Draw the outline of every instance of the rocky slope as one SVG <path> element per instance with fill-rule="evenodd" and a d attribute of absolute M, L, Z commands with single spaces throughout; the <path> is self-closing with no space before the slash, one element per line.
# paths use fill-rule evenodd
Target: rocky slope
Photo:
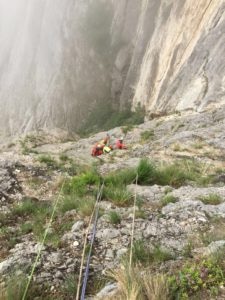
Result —
<path fill-rule="evenodd" d="M 210 106 L 217 106 L 224 102 L 224 64 L 221 58 L 224 54 L 224 0 L 218 0 L 175 2 L 171 0 L 151 0 L 133 1 L 129 0 L 113 1 L 85 1 L 75 0 L 31 2 L 27 0 L 19 2 L 0 0 L 0 38 L 1 42 L 0 57 L 0 91 L 1 129 L 12 134 L 24 132 L 39 128 L 65 128 L 73 131 L 80 127 L 91 111 L 100 104 L 107 103 L 120 110 L 132 106 L 133 110 L 139 103 L 144 107 L 148 115 L 186 109 L 201 111 Z"/>
<path fill-rule="evenodd" d="M 127 150 L 114 152 L 110 155 L 104 155 L 101 160 L 90 156 L 91 146 L 107 134 L 103 132 L 86 139 L 68 140 L 67 133 L 43 133 L 31 135 L 9 144 L 2 145 L 1 150 L 0 185 L 1 206 L 0 211 L 0 267 L 1 293 L 5 294 L 5 286 L 12 272 L 17 276 L 28 275 L 32 263 L 39 248 L 40 242 L 50 216 L 51 205 L 60 191 L 61 185 L 64 177 L 69 178 L 75 174 L 79 174 L 79 168 L 87 169 L 95 163 L 99 173 L 105 176 L 113 171 L 137 166 L 142 157 L 156 161 L 158 166 L 175 162 L 187 172 L 191 170 L 198 173 L 198 178 L 177 184 L 169 174 L 170 186 L 154 183 L 137 185 L 129 184 L 126 190 L 133 195 L 136 191 L 142 202 L 137 208 L 134 236 L 136 242 L 142 241 L 149 250 L 160 249 L 166 261 L 157 261 L 153 266 L 154 270 L 166 272 L 176 269 L 181 270 L 183 264 L 215 253 L 224 248 L 225 208 L 224 168 L 225 140 L 224 136 L 225 122 L 225 107 L 210 112 L 181 115 L 177 114 L 152 120 L 130 129 L 126 135 Z M 74 299 L 75 287 L 68 284 L 77 280 L 85 231 L 89 220 L 90 208 L 73 206 L 62 211 L 62 205 L 68 197 L 64 194 L 60 199 L 56 216 L 52 225 L 48 230 L 48 237 L 35 273 L 31 293 L 36 293 L 37 297 L 46 297 L 51 295 L 60 299 Z M 94 296 L 102 285 L 112 282 L 105 276 L 108 269 L 114 268 L 120 264 L 121 258 L 129 252 L 133 212 L 132 202 L 122 206 L 105 195 L 100 203 L 101 209 L 92 259 L 89 286 L 90 299 L 105 299 L 111 290 L 117 290 L 117 285 L 109 286 L 97 296 Z M 217 298 L 204 293 L 204 299 L 224 299 L 224 285 L 220 284 Z M 113 140 L 123 133 L 124 128 L 115 128 L 110 131 Z M 109 219 L 112 212 L 117 213 L 121 219 L 116 225 Z M 81 201 L 88 203 L 90 197 L 95 191 L 88 185 L 89 195 Z M 33 203 L 25 210 L 23 203 Z"/>

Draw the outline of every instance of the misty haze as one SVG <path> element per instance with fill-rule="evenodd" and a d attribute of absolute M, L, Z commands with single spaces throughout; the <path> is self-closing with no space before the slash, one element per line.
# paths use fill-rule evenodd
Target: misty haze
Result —
<path fill-rule="evenodd" d="M 225 59 L 225 0 L 0 0 L 0 251 L 0 300 L 31 300 L 35 299 L 84 300 L 161 300 L 190 299 L 225 300 Z"/>

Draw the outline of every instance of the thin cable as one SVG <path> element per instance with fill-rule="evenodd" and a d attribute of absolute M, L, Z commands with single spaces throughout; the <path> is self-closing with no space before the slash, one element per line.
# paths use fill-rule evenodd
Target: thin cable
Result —
<path fill-rule="evenodd" d="M 33 275 L 37 266 L 37 264 L 41 255 L 41 252 L 43 248 L 47 235 L 49 231 L 49 229 L 53 221 L 53 219 L 57 206 L 61 193 L 65 183 L 65 178 L 64 180 L 59 193 L 54 205 L 50 220 L 49 221 L 47 228 L 46 227 L 44 235 L 39 249 L 34 263 L 30 274 L 29 276 L 29 280 L 28 281 L 23 295 L 22 300 L 25 300 L 27 293 L 33 277 Z"/>
<path fill-rule="evenodd" d="M 89 222 L 86 232 L 85 236 L 83 249 L 81 262 L 80 267 L 79 279 L 78 284 L 76 296 L 76 300 L 79 300 L 80 290 L 81 285 L 82 273 L 84 263 L 85 253 L 87 242 L 88 235 L 95 212 L 99 202 L 101 198 L 104 185 L 104 181 L 103 183 L 99 189 L 95 205 L 91 216 Z M 95 216 L 95 220 L 94 225 L 96 222 L 96 218 Z M 90 250 L 92 250 L 92 246 L 91 244 L 91 248 Z M 97 213 L 99 209 L 100 208 L 98 208 Z M 98 215 L 96 212 L 96 216 Z M 90 254 L 91 251 L 89 251 Z M 93 238 L 93 233 L 92 236 Z M 87 266 L 86 269 L 87 271 Z M 85 273 L 86 275 L 86 270 Z"/>
<path fill-rule="evenodd" d="M 138 174 L 136 175 L 135 190 L 134 200 L 133 213 L 132 229 L 131 234 L 131 245 L 130 254 L 129 267 L 131 268 L 132 263 L 133 249 L 134 232 L 135 222 L 136 205 L 137 195 L 137 186 L 138 178 Z"/>

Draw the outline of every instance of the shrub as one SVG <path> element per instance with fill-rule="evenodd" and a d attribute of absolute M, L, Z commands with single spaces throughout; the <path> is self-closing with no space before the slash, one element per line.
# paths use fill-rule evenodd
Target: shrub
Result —
<path fill-rule="evenodd" d="M 125 135 L 127 130 L 131 130 L 133 126 L 143 123 L 144 121 L 145 112 L 142 108 L 138 107 L 136 111 L 132 112 L 128 109 L 120 112 L 112 108 L 111 104 L 108 100 L 103 102 L 96 106 L 96 107 L 91 113 L 87 119 L 87 120 L 80 130 L 79 134 L 85 136 L 89 134 L 105 130 L 109 130 L 113 128 L 121 126 L 125 126 L 124 131 Z"/>
<path fill-rule="evenodd" d="M 90 216 L 92 214 L 95 204 L 95 200 L 92 198 L 86 198 L 88 199 L 84 199 L 79 202 L 78 210 L 81 215 L 84 216 Z"/>
<path fill-rule="evenodd" d="M 142 159 L 139 163 L 139 164 L 137 168 L 138 180 L 138 184 L 153 184 L 157 182 L 157 181 L 158 176 L 156 166 L 151 162 L 147 159 Z"/>
<path fill-rule="evenodd" d="M 143 209 L 139 209 L 135 211 L 135 218 L 145 219 L 146 217 L 146 213 Z"/>
<path fill-rule="evenodd" d="M 26 234 L 30 232 L 32 232 L 33 227 L 32 224 L 33 223 L 28 222 L 27 223 L 21 224 L 20 230 L 21 232 L 21 234 Z"/>
<path fill-rule="evenodd" d="M 63 213 L 67 213 L 65 212 L 70 211 L 74 209 L 77 209 L 79 204 L 78 203 L 79 200 L 73 196 L 65 196 L 65 198 L 64 196 L 60 202 L 58 210 L 62 212 Z"/>
<path fill-rule="evenodd" d="M 64 162 L 70 161 L 71 160 L 66 154 L 62 153 L 61 155 L 60 153 L 59 159 Z"/>
<path fill-rule="evenodd" d="M 222 201 L 222 199 L 220 195 L 215 194 L 211 193 L 212 194 L 201 196 L 199 196 L 198 199 L 202 201 L 205 204 L 217 205 L 221 203 Z"/>
<path fill-rule="evenodd" d="M 176 151 L 174 152 L 178 151 L 182 151 L 181 145 L 179 143 L 175 143 L 173 146 L 173 151 Z"/>
<path fill-rule="evenodd" d="M 149 270 L 143 270 L 141 273 L 139 267 L 131 267 L 127 264 L 119 269 L 112 271 L 110 274 L 113 279 L 117 281 L 119 289 L 117 293 L 113 296 L 108 299 L 115 300 L 125 300 L 148 299 L 150 300 L 169 299 L 169 286 L 166 277 L 162 274 L 154 274 Z"/>
<path fill-rule="evenodd" d="M 190 181 L 195 180 L 195 174 L 192 172 L 184 169 L 182 165 L 180 164 L 173 164 L 171 165 L 167 165 L 160 168 L 159 167 L 158 174 L 158 184 L 165 185 L 170 185 L 175 187 L 179 187 L 185 184 L 188 180 Z"/>
<path fill-rule="evenodd" d="M 191 264 L 190 263 L 184 266 L 178 274 L 171 277 L 170 280 L 171 289 L 175 297 L 178 297 L 178 299 L 189 299 L 189 297 L 204 289 L 213 291 L 214 292 L 218 291 L 218 287 L 224 283 L 225 278 L 224 273 L 219 265 L 215 262 L 209 259 L 207 260 L 202 260 L 198 262 Z"/>
<path fill-rule="evenodd" d="M 58 164 L 56 160 L 49 155 L 42 155 L 38 157 L 38 161 L 41 163 L 45 163 L 48 167 L 56 167 L 57 169 L 58 165 Z"/>
<path fill-rule="evenodd" d="M 74 177 L 66 182 L 63 189 L 64 193 L 68 195 L 73 195 L 84 196 L 88 191 L 90 186 L 98 185 L 100 182 L 100 177 L 97 172 L 98 171 L 92 170 L 88 171 L 87 171 L 79 175 Z"/>
<path fill-rule="evenodd" d="M 59 212 L 60 210 L 63 214 L 64 213 L 71 210 L 76 209 L 78 213 L 79 213 L 84 216 L 90 216 L 93 211 L 94 206 L 95 204 L 95 200 L 92 198 L 88 197 L 81 199 L 83 198 L 78 198 L 75 196 L 65 196 L 60 203 L 59 208 Z"/>
<path fill-rule="evenodd" d="M 143 142 L 151 140 L 154 136 L 154 131 L 152 130 L 147 130 L 149 131 L 145 131 L 141 133 L 141 139 Z"/>
<path fill-rule="evenodd" d="M 109 213 L 109 219 L 110 223 L 115 224 L 119 224 L 121 221 L 121 217 L 116 211 L 112 211 L 110 212 Z"/>
<path fill-rule="evenodd" d="M 178 199 L 172 195 L 170 194 L 168 194 L 164 196 L 161 200 L 161 204 L 164 206 L 165 206 L 170 203 L 174 203 L 178 201 Z"/>
<path fill-rule="evenodd" d="M 128 132 L 133 130 L 134 126 L 135 125 L 126 125 L 128 126 L 123 126 L 121 129 L 124 135 L 125 133 L 125 136 Z"/>
<path fill-rule="evenodd" d="M 112 202 L 118 206 L 127 206 L 131 204 L 132 203 L 132 199 L 133 197 L 131 193 L 127 191 L 125 187 L 121 187 L 107 186 L 109 187 L 105 187 L 103 193 L 103 198 L 107 199 L 107 200 Z"/>
<path fill-rule="evenodd" d="M 76 295 L 77 290 L 78 276 L 75 274 L 71 274 L 66 277 L 64 282 L 62 286 L 62 292 L 63 296 L 64 296 L 68 299 L 70 299 L 70 297 L 74 297 L 74 295 Z"/>
<path fill-rule="evenodd" d="M 12 213 L 15 215 L 22 216 L 28 215 L 32 215 L 36 214 L 39 209 L 41 205 L 41 203 L 35 202 L 31 199 L 30 198 L 26 198 L 22 201 L 23 202 L 18 204 L 12 209 Z"/>
<path fill-rule="evenodd" d="M 28 279 L 27 276 L 23 273 L 19 275 L 13 275 L 9 277 L 6 283 L 6 289 L 5 294 L 2 299 L 13 300 L 21 300 L 23 296 L 27 282 Z M 46 299 L 43 292 L 43 288 L 41 289 L 33 282 L 32 282 L 29 289 L 27 294 L 26 297 L 27 300 L 31 300 L 37 297 L 37 298 L 41 297 L 41 299 Z"/>
<path fill-rule="evenodd" d="M 172 257 L 172 255 L 167 251 L 163 249 L 159 246 L 155 246 L 153 249 L 153 250 L 147 248 L 143 240 L 138 240 L 134 242 L 134 244 L 132 254 L 132 262 L 135 264 L 139 263 L 138 262 L 143 264 L 160 263 L 171 259 Z"/>
<path fill-rule="evenodd" d="M 108 186 L 110 185 L 115 187 L 119 187 L 130 184 L 133 182 L 135 182 L 136 174 L 136 170 L 131 168 L 130 169 L 126 169 L 120 170 L 116 172 L 110 174 L 105 177 L 105 185 Z"/>

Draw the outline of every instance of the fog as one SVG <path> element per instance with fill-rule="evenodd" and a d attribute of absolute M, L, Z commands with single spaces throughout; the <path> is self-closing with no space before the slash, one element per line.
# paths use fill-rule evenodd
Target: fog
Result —
<path fill-rule="evenodd" d="M 214 101 L 224 101 L 224 64 L 220 61 L 224 53 L 225 38 L 223 34 L 225 28 L 223 1 L 216 1 L 209 5 L 209 0 L 190 1 L 152 0 L 129 1 L 124 0 L 0 0 L 0 130 L 11 134 L 22 133 L 41 128 L 60 128 L 75 131 L 93 115 L 93 124 L 110 116 L 110 109 L 119 110 L 134 109 L 139 105 L 143 106 L 147 114 L 166 112 L 189 109 L 200 110 Z"/>

